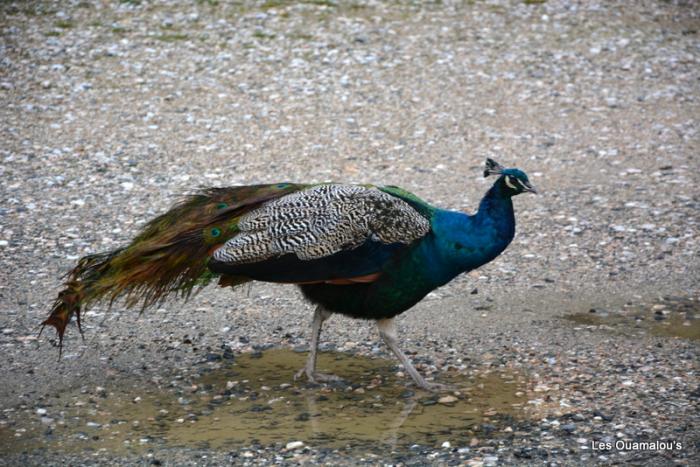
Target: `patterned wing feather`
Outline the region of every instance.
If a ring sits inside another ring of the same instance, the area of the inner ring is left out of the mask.
[[[301,190],[268,202],[242,216],[238,221],[236,234],[214,253],[213,258],[217,262],[229,264],[242,264],[255,263],[291,254],[304,261],[309,261],[330,256],[339,252],[355,249],[369,240],[383,244],[409,244],[427,234],[430,229],[430,221],[405,201],[373,187],[335,184],[324,184]]]

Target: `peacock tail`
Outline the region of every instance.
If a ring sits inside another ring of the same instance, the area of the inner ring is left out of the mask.
[[[217,275],[208,270],[207,265],[213,252],[239,232],[238,221],[245,214],[266,202],[303,189],[306,185],[282,183],[278,184],[203,189],[197,194],[188,196],[167,212],[148,223],[140,234],[126,247],[103,253],[84,256],[68,274],[65,289],[60,292],[47,319],[42,324],[42,330],[48,324],[56,329],[61,347],[66,327],[74,315],[79,328],[81,311],[98,302],[107,301],[111,304],[118,298],[125,298],[128,307],[140,304],[144,310],[172,294],[186,298],[209,283]],[[227,276],[219,284],[223,286],[234,286],[250,280],[244,277]]]

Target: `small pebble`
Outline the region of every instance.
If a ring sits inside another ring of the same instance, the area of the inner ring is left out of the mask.
[[[450,395],[445,396],[441,397],[438,399],[438,403],[448,405],[453,404],[458,401],[457,397]]]

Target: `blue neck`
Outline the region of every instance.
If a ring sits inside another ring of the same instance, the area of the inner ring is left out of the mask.
[[[478,212],[473,217],[460,212],[437,210],[432,218],[432,234],[422,242],[416,253],[423,258],[421,262],[424,274],[434,282],[433,286],[442,285],[461,273],[475,269],[497,257],[508,245],[514,237],[515,229],[515,220],[511,198],[506,187],[502,186],[502,181],[498,180],[481,201]]]
[[[498,232],[498,237],[508,238],[508,244],[515,234],[515,220],[511,196],[509,191],[500,177],[488,191],[481,201],[475,219],[478,225],[488,224],[494,226]]]

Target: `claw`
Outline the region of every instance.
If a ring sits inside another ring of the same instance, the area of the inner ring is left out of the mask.
[[[293,377],[294,381],[299,380],[302,376],[306,376],[309,382],[314,383],[321,383],[336,382],[344,380],[336,375],[320,373],[309,370],[306,366],[297,371]]]
[[[340,377],[332,374],[316,373],[314,375],[314,379],[319,382],[339,382],[344,380]]]
[[[425,385],[420,385],[419,387],[424,390],[432,392],[452,392],[458,389],[453,385],[439,383],[431,382],[425,382]]]
[[[293,379],[295,381],[296,381],[304,375],[306,371],[306,368],[304,367],[294,374]],[[309,377],[307,373],[307,378],[308,376],[309,380],[312,380],[312,377]]]

